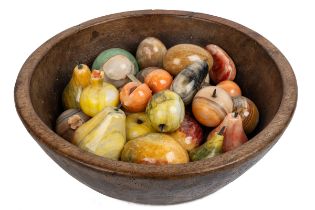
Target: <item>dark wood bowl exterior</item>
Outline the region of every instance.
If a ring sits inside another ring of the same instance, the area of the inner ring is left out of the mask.
[[[78,180],[99,192],[112,197],[133,202],[149,204],[173,204],[193,200],[207,195],[214,192],[237,178],[253,165],[275,144],[286,128],[292,117],[297,103],[297,86],[294,74],[288,62],[278,49],[267,40],[257,33],[245,27],[231,21],[209,15],[182,11],[146,10],[120,13],[97,18],[73,27],[55,36],[43,44],[27,59],[18,76],[15,87],[15,99],[17,112],[28,131],[49,156],[66,171]],[[62,110],[61,103],[61,93],[70,77],[74,66],[77,62],[91,64],[98,53],[107,48],[120,47],[135,53],[138,43],[147,36],[154,36],[161,39],[168,47],[181,43],[193,43],[204,46],[210,43],[217,44],[227,51],[234,61],[238,70],[236,80],[242,89],[244,95],[252,99],[258,107],[261,117],[259,125],[249,142],[232,151],[211,159],[185,164],[159,166],[135,164],[109,160],[84,151],[73,145],[54,133],[54,123],[57,116]]]

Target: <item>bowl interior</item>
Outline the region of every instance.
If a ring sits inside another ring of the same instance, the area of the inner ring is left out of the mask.
[[[279,108],[282,97],[282,81],[277,66],[263,47],[247,35],[233,28],[218,22],[205,21],[197,18],[193,19],[186,16],[172,15],[160,15],[148,14],[109,20],[86,27],[82,27],[78,32],[70,35],[53,46],[38,64],[31,79],[30,92],[32,104],[36,112],[41,119],[49,128],[53,129],[55,125],[55,121],[58,115],[62,112],[61,95],[63,90],[70,78],[74,67],[78,63],[86,63],[90,65],[98,54],[105,49],[116,47],[125,49],[134,54],[140,41],[146,37],[151,36],[159,38],[168,48],[179,43],[193,43],[201,46],[205,46],[210,43],[217,44],[227,51],[236,64],[237,72],[236,82],[240,85],[244,95],[253,100],[256,104],[260,112],[260,122],[252,137],[267,126],[274,116]]]

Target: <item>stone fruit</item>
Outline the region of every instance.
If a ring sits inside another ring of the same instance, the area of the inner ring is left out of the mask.
[[[110,106],[117,106],[119,103],[119,93],[117,89],[112,85],[108,83],[104,82],[104,73],[103,71],[93,70],[91,76],[90,85],[83,89],[80,99],[80,106],[83,112],[87,115],[93,117],[105,107]]]
[[[150,133],[154,133],[155,131],[152,127],[145,113],[141,112],[143,113],[134,113],[127,116],[126,121],[126,127],[127,141],[143,136]]]
[[[179,95],[174,92],[169,90],[165,90],[160,92],[153,95],[150,101],[147,106],[146,111],[147,116],[152,126],[156,131],[161,132],[172,132],[178,129],[184,118],[185,112],[185,107],[183,102]]]
[[[109,83],[113,85],[118,88],[129,82],[129,80],[127,76],[129,74],[136,75],[139,70],[139,68],[136,60],[133,55],[128,52],[128,51],[118,48],[112,48],[104,51],[98,55],[94,62],[92,66],[92,69],[100,70],[104,71],[104,81]]]
[[[164,90],[169,89],[173,81],[173,79],[171,75],[166,71],[162,69],[155,69],[146,76],[144,80],[145,82],[150,88],[153,92],[154,93],[160,92],[160,91]]]
[[[159,39],[152,37],[148,37],[143,40],[142,40],[137,49],[136,56],[136,57],[141,69],[143,69],[149,67],[160,67],[160,69],[163,65],[163,58],[167,51],[166,47],[165,46]]]
[[[189,65],[197,61],[206,61],[208,65],[208,69],[209,71],[212,67],[213,63],[213,59],[210,53],[206,50],[196,45],[192,44],[178,44],[169,49],[165,55],[163,61],[163,69],[167,70],[170,73],[175,76]]]
[[[218,155],[222,153],[223,142],[224,138],[223,133],[225,129],[225,127],[222,127],[220,131],[214,133],[211,138],[199,147],[192,150],[189,154],[191,160],[194,161],[205,159],[207,159]]]
[[[210,44],[206,46],[206,48],[213,58],[213,65],[209,72],[211,80],[216,84],[222,81],[227,80],[234,80],[234,79],[236,75],[236,70],[235,65],[233,61],[230,57],[223,49],[218,46],[213,44]]]
[[[231,97],[235,97],[240,96],[242,95],[240,87],[234,82],[229,80],[224,80],[226,81],[223,81],[216,85],[216,86],[221,88],[225,90]]]
[[[69,141],[71,141],[73,137],[73,135],[76,129],[78,128],[84,123],[90,119],[90,117],[86,115],[81,111],[78,109],[68,109],[60,114],[56,121],[56,127],[55,129],[57,134]]]
[[[120,100],[122,105],[126,110],[128,112],[141,112],[145,111],[147,105],[152,96],[152,92],[148,86],[144,83],[130,82],[123,86],[123,87],[120,92]]]
[[[103,157],[115,160],[119,159],[121,152],[126,141],[126,122],[125,124],[126,117],[123,111],[117,108],[113,107],[105,107],[102,111],[81,126],[75,131],[72,143],[78,146],[82,149]]]
[[[203,125],[210,127],[214,127],[220,124],[221,122],[228,113],[232,112],[233,108],[233,103],[232,99],[228,93],[222,89],[218,87],[214,86],[205,87],[198,91],[193,100],[192,105],[192,111],[197,121]]]
[[[136,76],[139,81],[143,83],[145,79],[145,78],[148,74],[154,70],[159,69],[158,67],[148,67],[138,72]]]
[[[188,151],[189,151],[197,147],[201,144],[203,137],[203,133],[202,129],[198,123],[197,122],[197,121],[192,118],[189,113],[186,113],[184,119],[179,128],[175,132],[171,133],[170,132],[170,136],[174,138],[182,147]]]
[[[196,62],[188,66],[177,75],[174,80],[172,84],[170,89],[180,95],[185,105],[190,104],[195,94],[198,90],[205,79],[208,73],[208,66],[207,62],[203,61],[196,61]]]
[[[223,147],[223,151],[226,152],[234,149],[238,147],[244,143],[248,141],[248,139],[243,129],[241,116],[236,112],[233,113],[230,113],[226,116],[221,124],[216,128],[211,131],[207,138],[207,141],[211,140],[215,134],[215,133],[219,131],[224,127],[226,128],[223,134],[224,136]]]
[[[171,164],[188,163],[189,159],[187,152],[171,137],[169,135],[158,133],[151,133],[144,136],[128,141],[125,145],[122,152],[121,159],[122,161],[138,163],[147,164],[154,164],[158,165],[165,164]]]
[[[63,105],[65,109],[80,108],[79,102],[80,100],[80,96],[83,89],[84,88],[89,85],[90,80],[91,72],[88,66],[84,64],[79,64],[74,68],[71,79],[65,88],[62,95],[62,99]]]
[[[243,96],[239,96],[234,98],[233,99],[233,111],[238,113],[242,119],[243,125],[244,130],[246,134],[248,134],[252,133],[258,124],[259,120],[259,112],[257,107],[254,102],[247,98]]]

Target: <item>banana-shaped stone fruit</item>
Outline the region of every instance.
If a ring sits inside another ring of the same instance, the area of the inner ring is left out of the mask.
[[[126,117],[123,111],[117,108],[113,107],[106,107],[100,112],[95,116],[76,130],[73,138],[71,142],[78,146],[82,149],[103,157],[115,160],[119,160],[120,154],[126,141],[126,127],[125,123]]]

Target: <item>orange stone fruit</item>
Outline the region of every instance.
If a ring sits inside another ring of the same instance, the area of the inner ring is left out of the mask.
[[[241,96],[242,94],[240,87],[235,82],[228,80],[224,80],[226,81],[223,81],[218,84],[217,83],[217,87],[219,87],[223,89],[232,97],[234,97]]]
[[[149,87],[144,83],[130,82],[123,86],[123,87],[120,92],[120,100],[123,107],[129,112],[143,112],[146,108],[147,104],[151,98],[152,94],[152,92]]]
[[[171,75],[166,71],[162,69],[156,69],[149,73],[145,78],[145,82],[149,87],[152,91],[154,93],[160,92],[160,91],[164,90],[169,89],[173,81],[173,79]]]
[[[228,113],[232,112],[233,108],[233,103],[232,99],[228,93],[219,87],[213,86],[207,86],[198,91],[193,100],[192,105],[192,110],[193,114],[198,122],[208,127],[215,127],[219,125]]]

